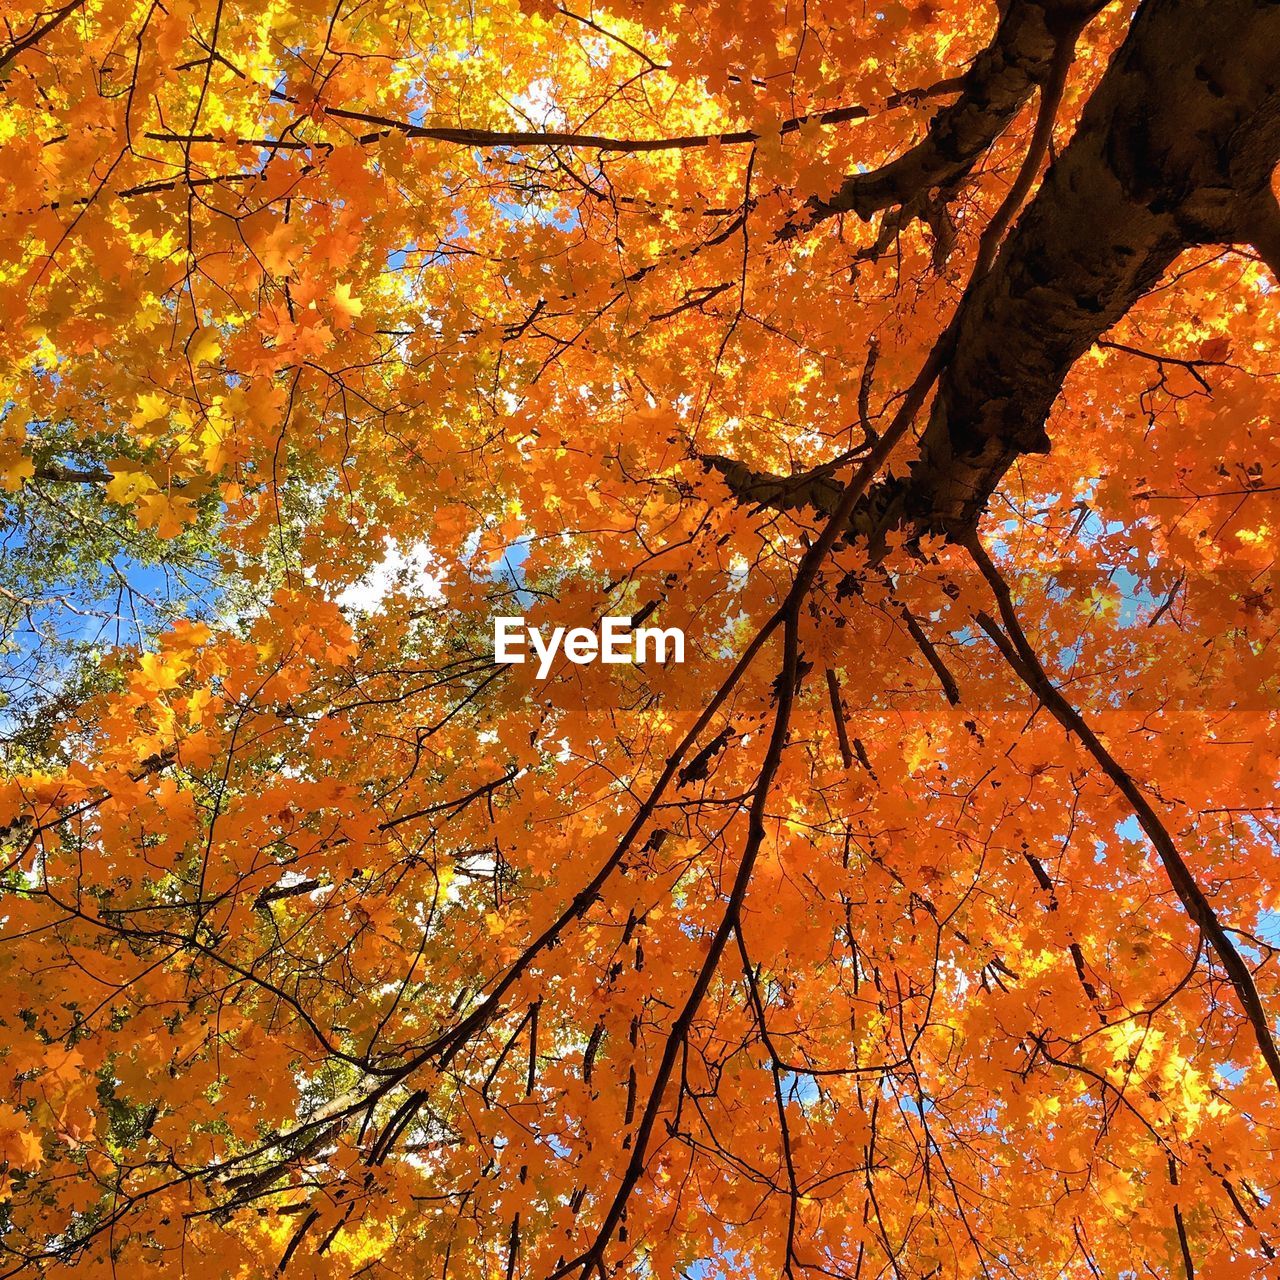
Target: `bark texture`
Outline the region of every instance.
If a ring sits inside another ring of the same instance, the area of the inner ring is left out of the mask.
[[[935,188],[949,189],[962,180],[1019,113],[1034,91],[1047,80],[1057,44],[1064,38],[1073,39],[1086,22],[1105,6],[1108,0],[1006,0],[991,44],[977,56],[962,79],[959,98],[935,114],[923,139],[900,157],[873,172],[850,175],[830,198],[811,201],[805,227],[837,214],[851,212],[866,221],[877,212],[897,205],[918,213]]]
[[[867,497],[853,520],[854,531],[876,538],[898,523],[962,538],[973,528],[1002,477],[1021,455],[1049,451],[1045,422],[1071,366],[1153,286],[1183,249],[1213,243],[1254,244],[1273,268],[1280,262],[1280,218],[1270,179],[1280,157],[1280,3],[1275,0],[1146,0],[1081,117],[1077,131],[1024,211],[987,275],[972,287],[958,316],[954,345],[942,375],[916,460],[905,476],[888,479]],[[830,510],[833,481],[823,470],[790,479],[761,475],[726,459],[709,459],[743,500],[779,507],[810,505]]]

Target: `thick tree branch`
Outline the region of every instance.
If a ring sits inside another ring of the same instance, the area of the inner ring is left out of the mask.
[[[59,26],[64,20],[83,7],[87,0],[71,0],[65,6],[53,11],[45,21],[35,26],[25,35],[19,38],[0,52],[0,73],[4,72],[7,67],[20,55],[36,45],[41,39]]]
[[[1280,6],[1257,0],[1148,0],[1084,112],[1076,136],[1047,175],[987,277],[968,300],[951,362],[942,376],[917,463],[893,497],[893,515],[925,528],[957,533],[973,527],[1001,478],[1020,455],[1049,450],[1044,424],[1071,366],[1155,284],[1180,252],[1198,244],[1249,241],[1252,211],[1269,193],[1270,174],[1280,156],[1280,57]]]
[[[1130,774],[1121,765],[1049,677],[1020,624],[1008,586],[975,535],[967,543],[970,554],[995,595],[1004,629],[984,612],[975,617],[1015,673],[1051,715],[1081,743],[1125,799],[1164,866],[1168,879],[1188,916],[1200,930],[1225,969],[1256,1040],[1261,1055],[1273,1079],[1280,1087],[1280,1051],[1250,970],[1164,824]]]
[[[112,472],[101,468],[86,469],[70,468],[54,461],[37,467],[32,476],[33,480],[60,483],[94,484],[110,482],[114,478]]]
[[[551,147],[628,154],[704,148],[714,144],[725,146],[749,145],[763,139],[767,134],[751,129],[651,138],[634,138],[560,130],[515,130],[427,125],[377,113],[324,104],[322,116],[376,127],[354,139],[365,146],[392,136],[440,142],[477,149],[528,148]],[[870,118],[879,109],[891,110],[955,92],[959,86],[955,80],[943,80],[929,87],[898,92],[885,100],[881,107],[854,105],[798,115],[780,122],[775,131],[783,137],[809,126],[831,126]],[[331,144],[311,139],[247,136],[226,137],[213,133],[179,133],[158,130],[146,133],[148,140],[188,146],[192,144],[244,146],[282,150],[306,150]],[[281,101],[296,102],[292,96],[277,92],[271,95]]]
[[[965,177],[1017,115],[1037,88],[1045,85],[1050,75],[1055,53],[1063,39],[1073,42],[1077,34],[1108,0],[1012,0],[1005,7],[991,42],[977,57],[961,80],[960,98],[935,114],[923,139],[897,159],[873,171],[850,175],[828,199],[811,201],[807,213],[787,230],[793,236],[834,215],[851,212],[865,220],[878,211],[895,206],[909,206],[913,212],[922,212],[931,190],[954,185]]]
[[[1149,290],[1184,249],[1210,243],[1253,244],[1274,270],[1280,268],[1280,215],[1269,183],[1280,152],[1280,5],[1259,0],[1147,0],[1083,114],[1076,135],[1050,170],[988,272],[966,296],[955,330],[955,343],[909,474],[885,482],[869,494],[851,524],[875,540],[896,524],[966,538],[1007,470],[1021,455],[1049,451],[1045,422],[1072,365]],[[826,512],[831,507],[832,463],[800,477],[780,479],[728,459],[708,458],[741,500],[782,508],[810,505]]]

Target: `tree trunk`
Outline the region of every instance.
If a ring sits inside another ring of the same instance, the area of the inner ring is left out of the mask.
[[[1277,215],[1269,179],[1280,155],[1280,4],[1263,0],[1147,0],[1083,114],[1076,135],[1047,175],[985,279],[972,292],[960,322],[955,350],[942,376],[918,460],[893,502],[895,511],[919,526],[954,533],[973,526],[1006,471],[1019,455],[1049,450],[1044,424],[1070,367],[1153,286],[1183,249],[1203,243],[1251,243],[1262,238]]]
[[[1184,249],[1205,243],[1253,244],[1274,270],[1280,267],[1280,216],[1270,179],[1280,157],[1280,3],[1275,0],[1146,0],[1081,117],[1077,131],[1015,226],[988,274],[971,289],[958,320],[954,348],[942,375],[917,458],[905,476],[883,481],[854,514],[853,530],[876,540],[889,528],[901,524],[961,537],[973,528],[1007,470],[1020,455],[1050,450],[1044,423],[1072,365],[1152,287]],[[741,500],[784,508],[807,504],[829,511],[839,490],[828,468],[790,479],[756,472],[731,459],[709,458]]]

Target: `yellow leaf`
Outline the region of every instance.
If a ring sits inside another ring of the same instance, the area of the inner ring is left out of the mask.
[[[178,687],[181,672],[181,665],[173,661],[167,661],[163,655],[152,653],[144,653],[139,660],[140,671],[151,689],[157,692],[161,692]]]
[[[144,425],[153,421],[166,417],[168,412],[168,405],[164,396],[158,393],[147,393],[137,397],[137,409],[133,420],[136,425]]]
[[[12,492],[20,488],[23,483],[34,475],[34,465],[29,457],[17,453],[11,459],[0,457],[0,487]]]
[[[214,327],[205,327],[195,331],[190,338],[187,348],[188,358],[193,366],[215,362],[221,354],[220,335]]]
[[[341,329],[350,328],[354,319],[363,313],[363,302],[352,296],[350,284],[345,283],[339,283],[334,290],[334,302],[336,314],[336,326]]]
[[[143,528],[154,528],[158,536],[165,539],[176,537],[186,524],[194,520],[194,505],[190,499],[159,492],[143,497],[138,504],[137,513],[138,525]]]
[[[117,469],[112,479],[105,487],[105,493],[108,500],[123,505],[132,504],[142,496],[153,493],[158,489],[154,480],[144,472],[133,470],[125,470]]]

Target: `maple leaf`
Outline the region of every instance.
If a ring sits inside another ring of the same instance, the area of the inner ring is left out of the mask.
[[[360,299],[352,296],[350,285],[344,282],[335,286],[334,293],[335,324],[338,329],[349,329],[352,325],[355,319],[363,314],[363,304]]]
[[[221,335],[215,327],[207,327],[196,330],[187,343],[187,354],[193,366],[215,362],[221,354]]]
[[[35,467],[31,458],[16,451],[6,451],[5,455],[0,455],[0,486],[11,492],[18,490],[26,480],[35,475]]]
[[[109,500],[124,505],[130,505],[147,496],[155,494],[158,487],[152,477],[143,471],[130,469],[127,464],[117,463],[112,479],[105,484],[104,493]]]
[[[44,1158],[43,1150],[39,1135],[32,1129],[29,1118],[9,1105],[0,1103],[0,1156],[13,1168],[32,1170],[40,1166]]]
[[[137,521],[141,528],[153,528],[160,537],[167,539],[177,537],[195,517],[194,504],[191,499],[165,492],[152,492],[141,495],[136,504]]]

